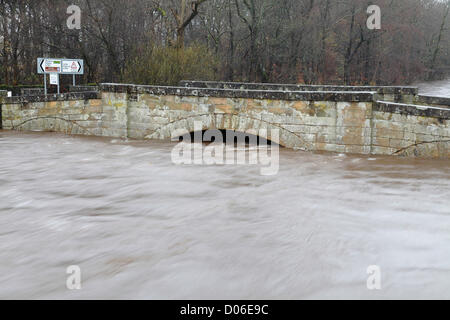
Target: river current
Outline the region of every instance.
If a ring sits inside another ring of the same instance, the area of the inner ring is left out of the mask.
[[[140,299],[269,299],[362,298],[367,299],[424,298],[450,298],[450,161],[312,153],[280,149],[279,174],[264,177],[256,165],[176,165],[170,160],[174,143],[149,141],[141,142],[104,138],[77,137],[51,133],[24,133],[0,131],[0,298],[51,299],[135,298]],[[82,290],[67,290],[68,266],[80,266]],[[368,290],[369,266],[377,266],[381,290]]]

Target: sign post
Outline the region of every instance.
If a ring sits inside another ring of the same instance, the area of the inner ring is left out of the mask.
[[[43,58],[37,58],[37,72],[44,75],[44,82],[45,94],[47,95],[46,75],[50,73],[50,85],[58,85],[58,95],[60,92],[60,88],[59,75],[73,75],[73,84],[75,87],[75,75],[84,75],[84,61],[80,59],[65,59]]]
[[[45,95],[47,95],[47,76],[48,75],[44,74],[44,83]]]

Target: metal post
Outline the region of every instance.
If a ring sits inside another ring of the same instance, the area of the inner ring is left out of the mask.
[[[44,83],[45,95],[47,95],[47,80],[46,73],[44,73]]]
[[[77,86],[76,85],[75,73],[73,76],[73,86]]]
[[[60,93],[60,83],[59,74],[57,74],[58,79],[57,84],[58,82],[57,87],[57,91],[59,95]]]

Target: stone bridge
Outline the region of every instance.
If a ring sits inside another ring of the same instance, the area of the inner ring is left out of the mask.
[[[8,97],[0,97],[2,129],[33,131],[53,131],[65,133],[123,138],[169,140],[182,131],[194,132],[194,123],[201,123],[202,130],[217,129],[254,133],[262,129],[278,129],[280,145],[298,150],[383,155],[401,155],[450,158],[450,99],[419,96],[417,88],[409,87],[380,87],[318,86],[184,81],[177,87],[167,87],[114,84],[101,84],[97,91],[74,92],[60,95]]]

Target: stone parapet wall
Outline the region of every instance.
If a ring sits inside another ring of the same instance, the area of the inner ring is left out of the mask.
[[[355,92],[362,91],[377,92],[378,94],[377,100],[397,102],[412,103],[418,94],[418,87],[400,86],[346,86],[324,85],[284,84],[252,83],[226,82],[202,81],[181,81],[179,86],[193,88],[227,89],[240,90],[257,90],[278,91],[282,91],[286,92],[291,91],[328,91]]]
[[[81,134],[99,136],[103,135],[101,122],[104,118],[102,102],[97,93],[85,93],[81,94],[58,94],[43,96],[18,96],[4,99],[1,108],[2,112],[2,129],[30,131],[51,131],[62,132],[70,134]]]
[[[450,109],[374,100],[379,96],[378,91],[298,91],[242,90],[207,88],[141,86],[118,84],[102,84],[99,88],[100,92],[86,92],[44,96],[4,98],[2,105],[2,124],[4,129],[40,131],[54,131],[67,133],[124,138],[169,140],[174,137],[196,130],[195,124],[199,124],[202,130],[215,129],[234,130],[249,133],[257,133],[261,129],[278,129],[280,136],[280,144],[288,148],[313,151],[327,151],[344,153],[441,157],[450,158]]]
[[[94,92],[92,91],[98,92],[98,87],[93,85],[74,85],[76,86],[70,85],[69,88],[69,92]]]
[[[21,96],[35,96],[44,95],[45,93],[45,89],[43,88],[21,88],[20,90]]]
[[[248,89],[243,90],[216,88],[201,88],[179,87],[151,86],[120,84],[101,84],[99,88],[101,92],[112,92],[125,93],[129,94],[131,100],[139,94],[148,94],[162,96],[168,95],[200,97],[238,98],[249,99],[275,100],[298,101],[339,101],[344,102],[348,101],[355,102],[373,102],[375,91],[367,91],[363,90],[357,91],[289,91],[254,90]]]
[[[373,120],[373,125],[372,154],[390,154],[408,156],[450,158],[450,109],[442,108],[390,103],[388,102],[379,102],[374,105]]]
[[[65,101],[76,100],[80,100],[99,99],[99,92],[81,92],[79,93],[75,93],[53,94],[42,95],[26,96],[16,96],[5,98],[4,101],[5,104],[13,104],[18,103],[25,104],[39,102]]]
[[[421,95],[416,99],[417,103],[421,104],[437,106],[446,108],[450,108],[450,98],[441,97],[425,96]]]
[[[418,116],[434,118],[446,119],[450,119],[450,108],[446,108],[434,106],[430,106],[410,104],[395,103],[391,102],[382,101],[378,101],[375,105],[374,110],[379,111],[412,116]]]

